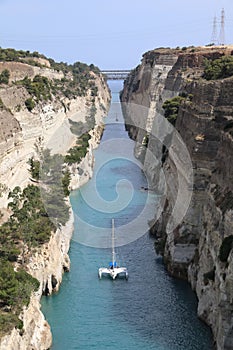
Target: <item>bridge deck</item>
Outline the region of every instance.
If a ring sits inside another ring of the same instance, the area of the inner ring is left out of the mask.
[[[108,78],[106,79],[113,80],[125,80],[129,74],[130,72],[130,70],[102,70],[101,73],[105,75]]]

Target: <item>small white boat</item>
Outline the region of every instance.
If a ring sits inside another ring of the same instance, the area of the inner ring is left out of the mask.
[[[109,267],[103,267],[99,268],[99,270],[98,274],[100,279],[103,277],[111,277],[114,281],[116,278],[117,277],[122,277],[128,279],[128,271],[126,267],[121,267],[117,264],[116,259],[115,245],[114,226],[114,219],[112,219],[112,260],[109,264]]]

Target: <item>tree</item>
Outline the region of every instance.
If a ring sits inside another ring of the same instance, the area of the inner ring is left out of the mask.
[[[13,267],[9,262],[5,262],[1,261],[0,280],[0,300],[1,304],[10,306],[13,305],[17,294],[17,281],[15,277],[15,273]]]
[[[9,82],[10,74],[9,70],[5,69],[5,71],[4,69],[0,75],[0,84],[8,84]]]
[[[185,98],[181,96],[176,96],[175,98],[169,99],[165,101],[162,107],[163,108],[165,112],[164,115],[167,120],[173,125],[175,125],[178,114],[179,108],[181,103]]]
[[[220,58],[213,60],[206,60],[205,63],[205,67],[203,77],[204,79],[209,80],[223,79],[229,77],[233,75],[233,57],[231,56],[224,56]]]
[[[32,157],[31,157],[28,162],[29,166],[30,164],[30,168],[29,170],[31,175],[33,179],[38,180],[39,180],[40,174],[40,161],[32,159],[34,158]]]
[[[71,179],[71,175],[69,170],[67,170],[69,169],[65,170],[62,180],[62,182],[64,193],[65,196],[69,196],[70,192],[69,187]]]
[[[26,106],[29,112],[31,112],[35,106],[35,103],[33,99],[32,98],[28,98],[25,102],[25,106]]]

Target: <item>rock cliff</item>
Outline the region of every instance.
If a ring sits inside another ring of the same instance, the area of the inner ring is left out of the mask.
[[[93,150],[99,143],[103,128],[103,119],[109,106],[110,98],[109,90],[102,76],[90,71],[91,79],[95,85],[96,92],[93,97],[93,90],[88,90],[84,96],[70,96],[68,97],[54,94],[50,100],[37,102],[33,110],[29,111],[25,105],[25,101],[31,96],[24,86],[15,84],[15,81],[23,79],[27,76],[30,80],[39,75],[47,78],[58,85],[60,80],[64,78],[64,73],[49,68],[49,62],[41,62],[47,67],[37,67],[21,62],[0,62],[0,72],[6,69],[10,72],[10,80],[9,85],[3,85],[0,89],[0,121],[1,125],[0,136],[0,182],[2,190],[0,194],[0,208],[4,215],[3,220],[7,219],[9,212],[7,208],[9,191],[18,186],[22,188],[33,182],[28,171],[29,167],[28,162],[29,158],[38,156],[38,150],[48,148],[54,153],[66,154],[69,148],[75,144],[77,137],[71,130],[71,123],[80,123],[84,126],[87,122],[87,117],[94,108],[94,124],[86,155],[79,164],[70,167],[71,173],[71,189],[77,188],[87,181],[92,175],[93,161]],[[31,275],[39,280],[40,284],[39,290],[31,296],[31,300],[28,306],[24,308],[20,316],[23,322],[23,332],[16,329],[1,339],[0,350],[42,350],[50,349],[52,338],[50,328],[40,310],[40,298],[42,294],[49,294],[59,289],[63,272],[69,270],[70,262],[68,254],[70,242],[73,230],[73,214],[70,208],[70,217],[65,226],[59,226],[47,243],[32,252],[28,251],[26,269]],[[66,79],[73,79],[69,75]]]
[[[228,350],[233,349],[233,253],[231,240],[233,229],[233,191],[232,182],[233,168],[232,164],[233,154],[233,92],[233,77],[208,81],[202,78],[206,59],[212,60],[225,56],[232,56],[233,47],[192,48],[185,49],[158,49],[145,54],[140,65],[133,72],[125,82],[121,98],[126,125],[130,135],[137,141],[135,153],[142,161],[151,187],[160,194],[161,201],[160,205],[161,213],[160,218],[156,213],[151,232],[156,235],[156,246],[162,253],[168,269],[173,276],[188,279],[198,298],[198,314],[212,329],[217,349]],[[164,120],[164,111],[162,107],[165,101],[178,95],[185,97],[180,104],[175,129]],[[176,214],[173,209],[183,211],[182,216],[178,214],[179,222],[174,219]],[[143,114],[140,108],[134,108],[135,104],[145,106]],[[182,140],[182,148],[180,145],[179,136]],[[227,253],[223,259],[223,252]],[[179,207],[177,204],[180,195]]]
[[[85,96],[67,97],[58,95],[51,100],[39,102],[31,112],[25,107],[25,101],[30,98],[30,94],[24,86],[12,84],[4,87],[0,89],[0,100],[2,104],[0,107],[0,120],[1,124],[0,139],[0,183],[6,185],[9,190],[16,186],[24,187],[30,181],[28,175],[28,159],[36,154],[38,148],[47,148],[51,149],[52,153],[58,153],[65,154],[69,148],[75,144],[76,136],[71,131],[70,120],[77,123],[82,122],[86,123],[86,119],[93,105],[93,98],[96,109],[95,120],[97,125],[101,124],[101,119],[105,112],[110,100],[109,91],[102,77],[92,72],[98,94],[94,98],[89,90]],[[10,62],[11,75],[14,67],[20,65],[20,79],[25,74],[27,74],[27,70],[32,70],[31,78],[37,74],[44,74],[55,82],[64,75],[62,72],[56,72],[48,68],[31,67],[27,64]],[[0,197],[0,207],[4,208],[7,204],[7,192]],[[9,62],[4,62],[4,67]]]

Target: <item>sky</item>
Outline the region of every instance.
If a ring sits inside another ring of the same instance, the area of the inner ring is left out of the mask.
[[[157,47],[171,47],[196,45],[205,45],[211,42],[214,15],[217,15],[219,33],[221,10],[225,9],[226,20],[225,29],[225,44],[233,44],[233,0],[116,0],[12,0],[0,0],[0,47],[37,51],[60,62],[72,63],[79,61],[89,64],[93,63],[101,69],[132,69],[140,63],[142,54]]]

